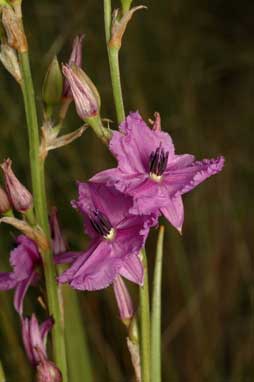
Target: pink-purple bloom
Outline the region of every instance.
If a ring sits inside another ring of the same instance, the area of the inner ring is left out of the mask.
[[[148,216],[144,215],[140,216],[130,215],[129,211],[132,206],[132,198],[119,192],[115,189],[102,184],[86,183],[78,183],[79,196],[78,200],[72,202],[73,207],[78,209],[83,216],[85,232],[89,235],[92,240],[88,249],[83,252],[69,252],[55,257],[57,263],[72,262],[71,267],[62,274],[58,279],[60,283],[69,283],[73,288],[83,290],[96,290],[106,288],[120,275],[135,283],[142,285],[143,281],[143,269],[138,254],[143,247],[150,227],[157,223],[157,216],[152,215]]]
[[[173,226],[181,232],[182,226],[184,219],[184,211],[182,195],[190,191],[206,179],[222,170],[224,163],[224,158],[220,156],[214,159],[205,159],[201,161],[196,161],[194,156],[189,154],[177,155],[170,135],[160,130],[158,117],[156,128],[152,129],[147,126],[138,112],[130,114],[121,124],[118,131],[114,132],[109,146],[111,151],[118,161],[118,167],[100,172],[91,179],[93,182],[104,183],[109,186],[113,186],[118,190],[133,197],[134,203],[130,210],[131,214],[140,215],[154,213],[154,212],[161,213],[166,217]]]
[[[38,251],[36,244],[30,239],[23,235],[21,235],[16,238],[17,247],[11,251],[10,259],[10,263],[13,269],[13,272],[0,272],[0,290],[6,290],[15,289],[14,302],[14,306],[17,311],[21,316],[23,313],[23,303],[25,295],[29,286],[37,281],[39,276],[37,270],[36,271],[37,266],[41,264],[41,257]]]

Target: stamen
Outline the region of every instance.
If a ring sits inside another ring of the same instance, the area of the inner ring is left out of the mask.
[[[168,160],[169,152],[165,152],[163,148],[161,142],[160,144],[155,151],[150,154],[149,163],[149,174],[151,178],[152,179],[157,182],[161,181],[162,177],[163,174],[166,168]]]
[[[106,216],[98,210],[95,210],[91,212],[90,216],[90,220],[91,224],[95,231],[105,238],[107,240],[113,240],[115,236],[115,229],[114,229]]]

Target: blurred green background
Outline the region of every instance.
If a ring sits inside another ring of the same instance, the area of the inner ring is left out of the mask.
[[[145,119],[151,118],[155,110],[161,113],[163,128],[172,134],[177,153],[194,153],[199,159],[223,154],[227,162],[222,173],[208,180],[197,189],[185,197],[185,220],[182,237],[167,224],[163,273],[162,335],[163,351],[163,382],[248,382],[254,379],[254,318],[253,215],[254,169],[253,165],[254,83],[254,3],[250,0],[170,0],[143,1],[149,10],[137,13],[128,28],[121,52],[121,71],[126,111],[139,109]],[[103,2],[92,0],[24,1],[24,21],[30,45],[32,66],[37,94],[38,107],[41,107],[41,85],[48,64],[56,52],[61,62],[67,60],[73,37],[79,32],[85,33],[84,54],[84,67],[99,89],[102,101],[102,116],[115,121],[115,117],[104,36],[103,15]],[[85,180],[98,171],[114,165],[114,160],[89,129],[79,140],[69,146],[50,153],[47,162],[47,183],[49,206],[57,205],[65,237],[73,249],[86,248],[88,242],[83,233],[81,219],[69,204],[76,195],[75,180]],[[125,341],[126,333],[120,322],[111,288],[97,293],[79,293],[95,382],[133,382],[133,373]],[[16,172],[25,184],[30,184],[26,127],[21,95],[17,86],[8,73],[1,66],[0,71],[0,161],[8,156],[13,159]],[[9,382],[29,382],[33,380],[28,363],[23,352],[20,337],[20,325],[12,305],[12,292],[0,293],[0,356]],[[8,253],[13,244],[14,230],[0,226],[1,270],[8,269]],[[65,128],[68,133],[81,125],[72,106]],[[152,271],[157,230],[153,231],[148,241],[149,264]],[[31,292],[26,309],[31,312],[36,292]],[[136,288],[131,288],[136,302],[137,298]],[[37,306],[38,313],[43,310]]]

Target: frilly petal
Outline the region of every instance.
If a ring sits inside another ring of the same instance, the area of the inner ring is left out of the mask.
[[[138,256],[136,255],[132,255],[125,259],[124,263],[120,270],[120,274],[128,280],[140,285],[143,285],[143,278],[144,272],[142,264]]]
[[[169,221],[179,232],[180,234],[182,231],[182,227],[184,219],[184,210],[183,203],[181,195],[175,195],[171,198],[169,198],[167,207],[165,207],[161,208],[161,211],[164,215]]]

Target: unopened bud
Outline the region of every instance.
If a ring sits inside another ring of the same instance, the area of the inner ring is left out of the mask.
[[[16,51],[11,47],[7,44],[2,44],[1,47],[0,55],[0,59],[3,65],[10,74],[15,78],[18,83],[21,83],[21,75],[20,68],[17,57]]]
[[[131,298],[127,288],[123,280],[120,276],[117,276],[115,280],[113,282],[113,286],[114,292],[118,307],[121,319],[126,326],[129,326],[131,320],[133,316],[133,306]]]
[[[46,359],[44,359],[37,365],[36,370],[36,382],[61,382],[62,380],[62,376],[60,371],[53,362],[50,361]]]
[[[0,188],[0,214],[3,214],[12,209],[11,208],[10,202],[7,195],[5,191],[1,186]]]
[[[68,81],[70,86],[73,97],[75,104],[77,113],[82,120],[95,116],[99,114],[100,104],[100,97],[98,91],[93,83],[83,70],[76,65],[72,64],[71,66],[67,65],[63,65],[63,73]]]
[[[52,106],[57,105],[60,101],[62,96],[63,86],[63,80],[61,71],[56,55],[51,62],[49,66],[43,82],[42,95],[43,100],[47,105]]]
[[[75,65],[81,68],[82,64],[82,44],[84,37],[84,35],[79,35],[74,38],[72,46],[72,50],[68,63],[68,65],[76,64]],[[72,94],[69,83],[67,79],[66,78],[64,82],[63,93],[63,98],[72,98]]]
[[[31,194],[24,185],[22,185],[15,175],[11,167],[13,162],[9,159],[6,159],[1,165],[4,175],[5,183],[5,187],[10,201],[15,210],[21,212],[25,212],[32,207],[33,203],[33,198]]]
[[[3,7],[2,10],[2,21],[7,37],[8,45],[15,49],[19,52],[23,53],[27,51],[27,42],[26,37],[24,33],[22,21],[21,16],[17,11],[19,9],[18,5],[16,10],[16,7],[15,10],[11,7]]]

